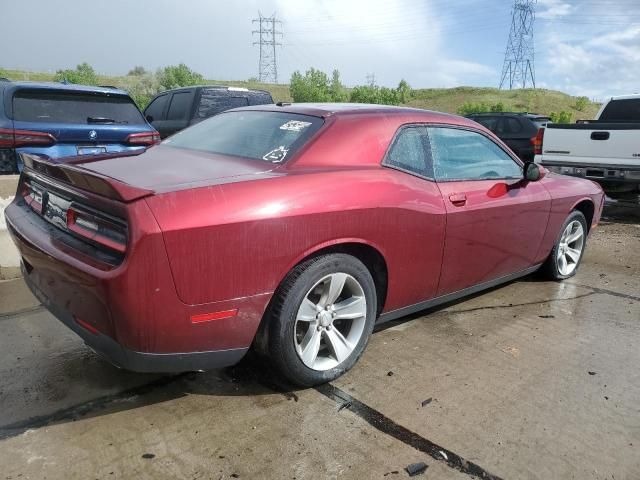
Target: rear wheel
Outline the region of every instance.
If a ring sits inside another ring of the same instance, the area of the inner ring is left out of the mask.
[[[287,277],[276,294],[269,320],[268,353],[272,362],[282,375],[295,384],[309,386],[333,380],[349,370],[356,362],[364,351],[375,322],[376,310],[376,296],[375,285],[368,269],[357,259],[347,254],[329,254],[312,259],[297,266]]]
[[[586,243],[587,229],[587,223],[583,214],[578,211],[573,211],[566,220],[563,225],[560,236],[544,266],[545,273],[551,278],[555,280],[561,280],[572,277],[576,273],[581,261]]]

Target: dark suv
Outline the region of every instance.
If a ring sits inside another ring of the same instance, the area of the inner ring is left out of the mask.
[[[144,111],[145,117],[158,131],[163,139],[191,125],[217,114],[230,109],[245,106],[267,104],[274,103],[270,93],[262,90],[250,90],[245,88],[221,86],[194,86],[165,91],[155,96]]]
[[[64,157],[91,154],[129,152],[144,149],[160,141],[158,133],[147,123],[142,114],[131,98],[125,91],[109,87],[99,87],[41,82],[18,82],[3,80],[0,84],[0,174],[14,174],[22,170],[21,153],[39,154],[55,162],[65,162]]]
[[[505,143],[509,146],[518,157],[525,161],[534,161],[534,142],[539,129],[551,122],[550,118],[542,115],[531,113],[493,112],[491,113],[484,113],[467,115],[467,117],[479,123],[494,133]]]

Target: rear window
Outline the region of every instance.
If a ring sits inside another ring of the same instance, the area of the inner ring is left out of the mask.
[[[640,99],[624,99],[622,100],[614,100],[609,102],[603,111],[599,118],[599,121],[610,122],[640,122]]]
[[[46,123],[62,123],[77,124],[100,123],[134,124],[138,125],[146,123],[143,116],[131,99],[125,96],[115,96],[74,92],[48,92],[23,90],[15,93],[13,99],[13,120],[20,121]]]
[[[250,105],[272,104],[274,102],[270,94],[265,92],[250,92],[249,95]]]
[[[244,96],[236,95],[231,95],[230,92],[211,89],[202,89],[200,100],[194,118],[199,119],[207,118],[227,110],[235,108],[249,105],[248,99]]]
[[[322,118],[283,112],[239,111],[224,113],[210,118],[178,133],[162,143],[173,147],[241,157],[273,163],[282,163],[291,157],[321,126],[323,122]]]

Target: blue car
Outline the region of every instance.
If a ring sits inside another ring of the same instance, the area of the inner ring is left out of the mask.
[[[1,80],[0,85],[0,174],[10,174],[22,171],[21,153],[37,154],[48,157],[50,161],[63,163],[65,158],[87,155],[118,153],[132,153],[143,150],[160,141],[160,135],[146,120],[127,92],[115,88],[47,83],[24,82]]]

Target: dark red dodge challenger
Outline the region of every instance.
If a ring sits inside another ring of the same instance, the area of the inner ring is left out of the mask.
[[[477,123],[457,116],[405,108],[341,104],[278,105],[238,108],[186,129],[139,156],[80,158],[67,165],[54,165],[41,158],[27,158],[15,201],[6,210],[7,223],[21,254],[25,280],[44,305],[95,350],[120,367],[136,371],[186,371],[226,366],[238,362],[251,346],[268,357],[283,376],[300,385],[311,385],[332,380],[352,367],[363,352],[376,322],[394,319],[543,269],[554,280],[574,276],[582,257],[588,232],[598,223],[603,204],[603,191],[590,181],[551,174],[533,163],[523,164],[503,143]]]

